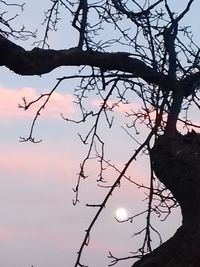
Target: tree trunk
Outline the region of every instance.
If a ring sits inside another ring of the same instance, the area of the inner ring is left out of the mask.
[[[149,254],[145,256],[139,261],[132,265],[135,267],[200,267],[200,135],[193,132],[184,136],[177,133],[175,137],[168,137],[164,135],[158,138],[151,152],[152,160],[155,174],[159,179],[172,193],[179,203],[181,208],[183,218],[181,227],[177,231],[173,237]]]

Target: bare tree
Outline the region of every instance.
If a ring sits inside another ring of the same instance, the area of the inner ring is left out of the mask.
[[[192,110],[199,111],[199,88],[200,82],[199,47],[193,40],[189,27],[182,24],[183,17],[190,15],[190,10],[197,1],[191,0],[181,7],[179,11],[175,12],[167,0],[151,1],[141,1],[103,0],[96,1],[80,0],[76,2],[60,0],[51,0],[51,8],[46,11],[44,20],[45,32],[43,39],[35,42],[36,47],[29,51],[18,45],[18,38],[25,38],[30,35],[36,35],[23,29],[15,30],[11,24],[13,18],[9,19],[4,18],[4,12],[1,13],[0,58],[0,64],[21,75],[42,75],[51,71],[60,66],[77,66],[77,73],[72,76],[67,76],[59,78],[53,89],[30,103],[25,102],[20,107],[26,110],[36,102],[40,100],[44,101],[34,118],[29,136],[21,140],[36,142],[41,141],[34,138],[34,128],[35,122],[50,98],[54,92],[63,81],[74,79],[79,80],[79,85],[74,91],[82,118],[75,123],[83,123],[91,118],[95,121],[85,136],[80,135],[82,142],[88,145],[88,152],[81,165],[76,188],[74,204],[79,203],[79,188],[82,180],[87,178],[85,171],[86,162],[95,156],[100,165],[100,170],[97,181],[103,185],[105,168],[112,168],[119,174],[112,186],[106,187],[107,194],[100,204],[87,205],[98,210],[86,232],[85,237],[78,252],[75,267],[84,266],[81,257],[84,249],[88,244],[92,228],[111,196],[122,180],[126,179],[135,184],[148,190],[148,203],[147,210],[127,219],[134,220],[135,216],[146,214],[146,227],[139,232],[144,236],[143,243],[136,254],[121,258],[116,257],[110,253],[111,265],[116,265],[120,260],[133,259],[140,259],[132,265],[138,267],[149,267],[153,266],[166,267],[195,267],[199,266],[200,258],[199,250],[200,242],[200,217],[199,213],[200,187],[200,137],[197,131],[200,126],[192,123]],[[138,145],[137,149],[126,163],[124,169],[119,169],[105,157],[105,145],[99,129],[99,122],[104,118],[109,127],[112,128],[114,110],[121,104],[125,105],[130,102],[132,94],[140,100],[141,106],[140,110],[132,110],[124,115],[133,121],[125,130]],[[151,222],[151,215],[155,212],[159,215],[168,216],[173,208],[180,205],[183,217],[182,224],[173,237],[153,251],[151,245],[151,235],[152,231],[156,232]],[[79,39],[75,48],[57,50],[51,49],[48,40],[49,32],[56,29],[57,24],[62,22],[58,16],[63,8],[67,11],[75,32],[78,32]],[[140,154],[144,152],[149,155],[151,169],[150,186],[139,185],[127,176],[127,171]],[[101,105],[98,111],[91,110],[83,103],[95,92],[101,100]],[[146,127],[148,133],[142,142],[137,140],[137,135],[141,124]],[[5,2],[0,0],[1,6],[5,9],[11,6]],[[11,4],[16,7],[23,9],[23,5]],[[103,33],[109,29],[109,38]],[[181,131],[182,127],[186,130],[185,134]],[[66,121],[71,121],[63,116]]]

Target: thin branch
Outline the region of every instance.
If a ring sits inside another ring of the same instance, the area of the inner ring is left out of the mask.
[[[98,218],[102,212],[106,205],[109,199],[112,195],[115,189],[118,185],[128,169],[131,164],[136,158],[137,156],[144,147],[148,144],[152,137],[155,133],[156,128],[154,128],[148,136],[144,142],[135,152],[127,162],[119,175],[111,187],[103,201],[101,205],[90,224],[86,231],[85,230],[86,233],[80,248],[78,252],[78,254],[74,267],[83,266],[80,261],[81,260],[81,256],[83,252],[84,247],[88,245],[88,241],[87,243],[91,231]]]

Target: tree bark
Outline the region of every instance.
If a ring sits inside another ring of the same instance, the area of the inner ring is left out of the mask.
[[[0,34],[0,66],[4,66],[15,72],[17,74],[24,75],[40,75],[48,73],[57,68],[63,66],[79,66],[84,65],[101,68],[104,71],[110,70],[123,72],[132,74],[134,78],[140,78],[150,84],[154,84],[160,87],[164,91],[173,91],[171,85],[173,81],[168,75],[158,71],[144,63],[144,61],[133,57],[130,53],[120,52],[110,53],[106,52],[92,51],[94,50],[83,51],[76,47],[68,49],[63,49],[59,50],[34,48],[32,50],[28,51],[4,37]],[[183,95],[186,96],[192,95],[196,87],[200,85],[200,71],[186,76],[186,77],[178,82],[183,90]]]
[[[181,227],[177,231],[173,237],[152,252],[144,257],[133,265],[135,267],[196,267],[200,266],[200,255],[199,251],[200,247],[200,136],[194,132],[184,136],[177,133],[176,136],[172,137],[162,136],[158,138],[151,152],[152,159],[155,173],[161,182],[165,184],[167,188],[171,191],[179,203],[181,208],[183,218]]]
[[[154,69],[147,65],[141,60],[131,57],[131,54],[122,52],[113,53],[93,51],[92,50],[84,51],[77,48],[73,48],[60,50],[34,48],[30,52],[12,42],[0,35],[0,66],[5,66],[16,73],[22,75],[41,75],[50,72],[56,68],[62,66],[76,66],[85,65],[102,68],[103,71],[110,70],[115,70],[129,73],[133,75],[133,77],[140,77],[148,83],[154,83],[166,88],[170,88],[169,80],[168,76],[160,72],[155,71]]]

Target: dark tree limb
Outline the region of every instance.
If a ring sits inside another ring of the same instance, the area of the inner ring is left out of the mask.
[[[26,51],[26,50],[0,35],[0,65],[5,66],[16,73],[22,75],[41,75],[50,72],[56,68],[62,66],[74,66],[87,65],[101,68],[105,70],[113,70],[125,72],[130,73],[135,77],[139,77],[143,79],[149,83],[154,83],[166,88],[168,84],[168,77],[161,73],[154,70],[143,62],[135,58],[132,58],[130,54],[121,52],[115,53],[110,53],[94,51],[82,51],[78,48],[74,48],[63,50],[55,50],[51,49],[45,50],[46,49],[35,48],[30,51]]]
[[[105,71],[109,70],[125,72],[133,75],[133,78],[141,78],[148,83],[154,84],[162,88],[163,91],[174,91],[172,84],[174,83],[169,76],[161,72],[157,71],[153,68],[149,66],[141,60],[132,57],[130,53],[119,52],[115,53],[92,51],[94,50],[83,51],[77,48],[63,49],[59,50],[35,48],[29,51],[0,35],[0,66],[4,66],[18,74],[23,75],[40,75],[48,73],[61,66],[77,66],[86,65],[94,67],[98,67]],[[200,71],[198,71],[185,77],[180,83],[186,97],[193,93],[200,83]]]

